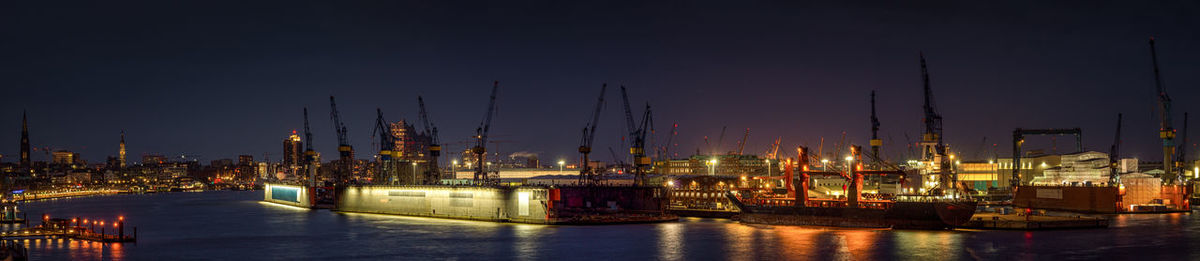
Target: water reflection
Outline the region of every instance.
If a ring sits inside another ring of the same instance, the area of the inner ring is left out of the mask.
[[[683,250],[685,242],[683,235],[684,229],[682,224],[678,223],[665,223],[657,226],[658,238],[658,256],[660,260],[683,260]]]

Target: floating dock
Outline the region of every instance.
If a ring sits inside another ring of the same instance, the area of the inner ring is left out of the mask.
[[[1056,216],[1034,215],[1006,214],[990,213],[977,213],[966,223],[958,228],[1001,230],[1040,230],[1063,229],[1072,229],[1105,228],[1109,226],[1109,220],[1105,218],[1078,216]]]

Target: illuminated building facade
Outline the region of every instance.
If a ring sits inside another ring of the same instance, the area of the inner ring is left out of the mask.
[[[304,146],[300,136],[294,130],[291,135],[287,137],[283,141],[283,166],[292,167],[300,165],[302,163]]]

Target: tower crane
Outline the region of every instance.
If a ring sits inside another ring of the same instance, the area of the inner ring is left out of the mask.
[[[440,139],[437,127],[433,124],[432,124],[424,103],[422,97],[418,95],[419,117],[424,129],[425,135],[429,138],[428,151],[429,163],[426,169],[426,178],[427,184],[437,180],[441,177],[439,162],[441,152]]]
[[[488,135],[494,114],[496,95],[498,87],[498,81],[494,81],[494,84],[490,96],[488,105],[485,116],[476,131],[476,145],[470,150],[475,155],[477,162],[473,179],[480,182],[486,182],[488,178],[485,165],[486,161],[486,148]]]
[[[339,184],[343,184],[349,179],[352,174],[353,158],[353,149],[349,142],[346,128],[344,124],[341,120],[339,111],[337,109],[334,96],[330,96],[330,103],[331,109],[330,116],[333,122],[334,127],[339,144],[338,148],[339,156],[339,170],[335,172],[335,183]]]
[[[592,150],[592,146],[595,136],[596,127],[601,113],[604,100],[604,96],[607,86],[606,84],[602,84],[599,96],[590,121],[586,123],[582,131],[581,143],[578,149],[581,155],[580,161],[581,165],[579,178],[581,183],[586,182],[594,182],[599,181],[601,175],[590,167],[590,162],[589,155]]]

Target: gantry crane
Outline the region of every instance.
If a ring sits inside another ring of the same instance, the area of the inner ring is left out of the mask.
[[[352,174],[353,160],[353,149],[348,140],[347,129],[342,121],[341,122],[340,114],[337,109],[334,96],[330,96],[330,103],[331,109],[330,116],[333,122],[334,127],[339,144],[338,148],[339,154],[339,165],[334,175],[336,184],[344,184],[349,180]]]
[[[607,84],[603,84],[590,121],[586,123],[582,131],[581,143],[578,149],[581,155],[580,163],[581,165],[579,178],[581,183],[590,182],[597,182],[601,177],[600,172],[591,169],[589,155],[592,150],[592,146],[595,136],[596,127],[601,113],[604,100],[604,96]]]
[[[747,142],[748,137],[750,134],[750,128],[746,128],[743,138],[739,141],[738,146],[737,155],[742,155],[744,150],[745,143]]]
[[[433,124],[432,124],[424,103],[422,97],[418,95],[419,117],[424,129],[425,134],[429,140],[428,151],[429,162],[426,168],[425,177],[426,183],[431,183],[439,179],[441,175],[440,171],[439,162],[441,150],[440,140],[437,127]]]
[[[494,81],[494,84],[490,96],[488,105],[485,116],[476,131],[476,145],[471,150],[475,155],[477,162],[473,179],[478,182],[487,182],[488,178],[486,166],[486,148],[488,135],[492,119],[494,114],[496,95],[498,87],[498,81]]]
[[[622,98],[624,102],[624,107],[629,134],[631,138],[630,153],[633,157],[633,165],[632,171],[635,177],[635,184],[639,186],[644,185],[646,172],[648,171],[647,167],[651,165],[650,159],[645,154],[645,140],[648,129],[652,129],[652,114],[650,105],[647,102],[640,125],[634,125],[634,120],[628,99],[626,88],[621,85]]]

